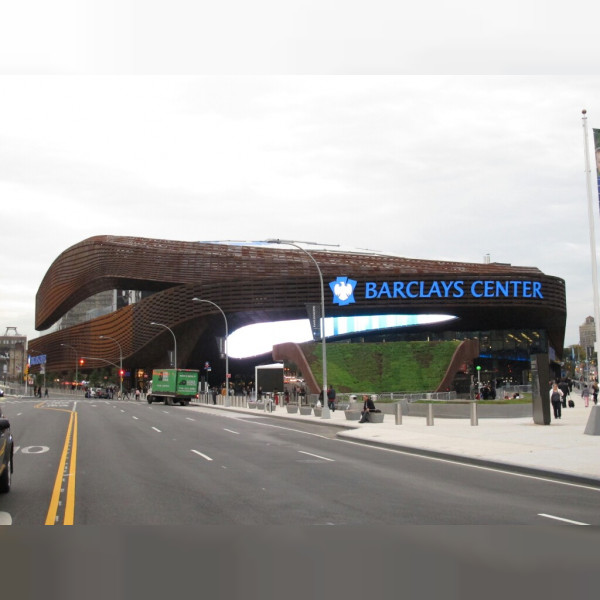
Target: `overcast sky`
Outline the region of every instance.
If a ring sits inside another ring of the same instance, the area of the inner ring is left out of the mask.
[[[35,293],[52,261],[67,248],[93,235],[130,235],[182,241],[282,237],[366,248],[416,258],[479,262],[489,253],[492,261],[531,266],[566,280],[568,311],[566,345],[579,343],[578,326],[594,311],[581,109],[587,108],[590,129],[600,127],[600,83],[595,26],[599,10],[591,1],[570,2],[569,11],[526,1],[489,4],[503,14],[483,10],[486,3],[465,1],[435,8],[429,3],[408,13],[383,1],[339,3],[306,1],[281,8],[279,2],[223,2],[212,8],[189,7],[187,2],[146,2],[142,13],[132,1],[31,3],[6,7],[0,28],[0,191],[2,219],[0,329],[13,326],[32,339],[40,334],[34,328]],[[594,220],[599,233],[597,196],[594,184]]]

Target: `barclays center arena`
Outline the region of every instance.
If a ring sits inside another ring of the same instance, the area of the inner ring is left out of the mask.
[[[557,371],[562,354],[566,322],[565,284],[561,278],[545,274],[535,267],[491,262],[471,263],[415,259],[362,250],[342,249],[277,240],[258,242],[190,242],[105,235],[88,238],[63,251],[48,268],[36,295],[35,325],[41,336],[29,341],[30,353],[46,355],[46,373],[72,373],[76,361],[83,361],[82,369],[109,365],[122,367],[130,387],[142,385],[154,369],[172,366],[201,370],[210,363],[212,384],[217,385],[226,380],[223,341],[225,335],[251,324],[310,319],[315,340],[320,339],[321,305],[325,308],[327,344],[399,341],[477,340],[477,354],[465,368],[467,373],[477,364],[487,376],[520,384],[529,381],[532,355],[547,355],[551,370]],[[230,377],[250,372],[256,364],[273,361],[271,355],[229,360]]]

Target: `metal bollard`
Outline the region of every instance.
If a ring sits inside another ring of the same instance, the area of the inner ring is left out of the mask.
[[[471,406],[470,412],[471,422],[471,426],[477,426],[478,424],[477,407],[477,403],[472,401]]]
[[[433,408],[433,404],[429,403],[428,406],[427,422],[427,426],[433,426],[434,424]]]
[[[402,423],[402,411],[401,404],[399,401],[396,405],[395,416],[395,424],[397,425],[401,425]]]

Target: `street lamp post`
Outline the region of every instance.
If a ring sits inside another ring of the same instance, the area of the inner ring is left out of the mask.
[[[323,278],[321,270],[317,262],[310,252],[309,252],[295,241],[290,240],[268,239],[265,242],[270,243],[288,245],[292,246],[304,252],[310,258],[317,268],[319,276],[321,293],[321,328],[322,344],[323,382],[322,386],[323,390],[322,419],[327,419],[331,418],[327,400],[327,392],[328,388],[327,381],[326,337],[325,332],[325,313],[324,290]],[[308,242],[302,242],[316,245],[316,243]]]
[[[155,322],[151,322],[150,325],[156,326],[160,326],[168,330],[169,330],[173,337],[174,343],[174,364],[176,370],[177,368],[177,344],[175,335],[171,328],[164,324]]]
[[[62,343],[59,345],[73,349],[75,353],[76,365],[76,375],[75,379],[76,385],[76,391],[77,393],[78,385],[78,361],[77,357],[78,353],[75,347],[72,346],[64,343]]]
[[[228,324],[226,316],[224,312],[215,302],[208,300],[198,298],[194,297],[191,301],[202,303],[207,303],[212,305],[218,309],[221,313],[224,319],[225,327],[225,338],[224,342],[225,360],[225,380],[226,398],[225,401],[227,406],[229,402],[229,378],[228,355]]]
[[[106,335],[100,335],[98,339],[108,339],[114,341],[118,345],[120,353],[119,373],[120,381],[120,398],[123,399],[123,356],[122,349],[121,345],[116,339]]]

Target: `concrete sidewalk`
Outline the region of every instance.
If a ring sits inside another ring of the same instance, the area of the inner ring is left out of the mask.
[[[340,410],[331,413],[331,419],[289,413],[283,406],[270,413],[255,409],[204,404],[194,405],[220,410],[272,416],[283,420],[309,422],[338,428],[338,437],[345,440],[392,448],[418,454],[440,457],[449,457],[473,464],[503,466],[512,471],[524,472],[600,486],[600,435],[589,435],[584,432],[592,411],[600,411],[600,405],[586,408],[579,397],[575,397],[576,407],[562,409],[562,418],[546,426],[534,424],[532,418],[508,418],[478,419],[478,425],[471,425],[470,419],[450,419],[434,418],[434,425],[427,425],[427,418],[403,416],[401,424],[395,425],[395,415],[385,415],[383,423],[360,423],[347,420],[344,411]]]

